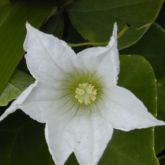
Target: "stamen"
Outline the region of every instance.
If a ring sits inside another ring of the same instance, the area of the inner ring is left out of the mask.
[[[97,90],[94,85],[84,82],[86,83],[79,83],[78,86],[75,91],[75,97],[80,104],[83,104],[88,105],[95,101],[96,99],[97,94]]]

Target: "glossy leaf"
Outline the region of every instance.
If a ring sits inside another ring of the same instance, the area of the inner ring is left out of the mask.
[[[117,22],[119,27],[119,47],[124,48],[130,46],[143,36],[143,35],[148,29],[155,19],[159,12],[162,4],[163,0],[135,0],[137,1],[131,0],[93,0],[79,0],[73,2],[68,9],[69,15],[73,25],[79,32],[84,38],[92,42],[107,42],[111,34],[114,22]]]
[[[124,132],[115,130],[112,140],[109,144],[99,164],[100,165],[105,165],[109,164],[116,165],[158,165],[158,161],[155,154],[154,147],[154,131],[152,127],[147,129],[137,130],[129,132]],[[150,65],[143,57],[137,56],[121,56],[121,72],[119,78],[119,85],[127,88],[133,92],[138,98],[142,100],[147,107],[150,112],[155,115],[156,113],[156,83],[153,70]],[[73,155],[69,160],[67,165],[77,165],[76,161]]]
[[[130,165],[134,164],[147,165],[147,164],[152,165],[157,165],[158,163],[155,155],[154,146],[154,132],[152,128],[148,129],[145,129],[132,131],[127,133],[127,132],[116,131],[113,137],[111,144],[109,145],[101,162],[104,164],[107,160],[110,164],[116,164],[121,165],[125,164]],[[127,57],[122,57],[121,70],[119,82],[119,85],[123,86],[129,89],[140,99],[141,99],[151,113],[156,114],[156,85],[155,80],[154,73],[150,65],[144,58],[136,56],[125,56]]]
[[[33,78],[27,74],[21,71],[17,70],[16,71],[9,82],[8,83],[8,84],[0,96],[0,106],[6,106],[9,102],[18,97],[19,94],[27,87],[33,82]]]
[[[34,4],[26,2],[25,5],[23,2],[15,3],[10,3],[0,6],[0,80],[1,78],[0,85],[0,93],[2,92],[7,83],[15,69],[17,65],[20,61],[23,55],[23,42],[25,35],[25,22],[28,21],[34,26],[40,27],[41,25],[47,18],[51,13],[53,8],[53,5],[49,4],[49,6],[46,2],[41,5],[39,4],[32,5]]]
[[[165,76],[165,30],[160,27],[159,25],[155,24],[154,24],[138,43],[134,45],[129,48],[122,51],[122,53],[127,54],[131,54],[129,53],[136,54],[140,54],[144,56],[151,64],[156,74],[157,78],[160,78]]]

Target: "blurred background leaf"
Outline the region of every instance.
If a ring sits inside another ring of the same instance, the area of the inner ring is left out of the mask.
[[[16,70],[10,81],[9,80],[8,84],[3,92],[0,96],[0,106],[7,106],[9,102],[18,97],[23,90],[31,84],[32,84],[33,80],[33,78],[27,74],[19,70]]]
[[[25,37],[25,21],[29,21],[33,26],[40,27],[43,22],[50,16],[54,7],[52,4],[46,3],[45,2],[41,5],[33,5],[30,0],[29,3],[23,3],[23,1],[21,1],[21,3],[16,2],[10,3],[4,3],[6,4],[0,6],[0,81],[0,93],[1,93],[9,80],[16,67],[20,61],[23,55],[23,41]]]
[[[101,0],[103,1],[97,0],[77,0],[68,8],[68,12],[73,25],[82,36],[86,39],[92,42],[107,42],[111,34],[114,22],[118,22],[120,38],[119,39],[119,47],[124,48],[129,46],[133,44],[139,40],[148,29],[153,22],[156,18],[159,12],[163,2],[163,0],[135,0],[137,1],[129,0]]]
[[[164,103],[165,97],[165,31],[159,24],[155,23],[154,23],[149,30],[138,43],[128,48],[121,51],[121,53],[127,53],[140,54],[144,56],[151,64],[155,72],[156,76],[158,79],[158,92],[157,115],[160,119],[165,120],[165,101]],[[159,158],[160,158],[165,155],[165,128],[163,127],[158,127],[160,128],[155,128],[155,146],[156,152]],[[161,11],[160,15],[157,20],[157,22],[161,23],[162,26],[164,26],[164,21],[165,7],[163,7]]]
[[[149,30],[138,43],[125,50],[121,51],[121,53],[129,53],[140,54],[144,56],[151,64],[154,69],[156,76],[158,79],[158,92],[157,115],[160,119],[165,121],[165,30],[159,25],[155,23],[156,24],[153,24]],[[165,144],[165,128],[163,127],[156,127],[155,130],[155,147],[158,157],[160,157],[165,154]]]
[[[157,24],[153,24],[149,30],[138,43],[134,45],[127,49],[125,49],[120,53],[129,54],[129,53],[136,54],[140,54],[144,56],[151,64],[154,69],[155,73],[157,78],[161,78],[161,77],[165,76],[165,30],[162,28]]]

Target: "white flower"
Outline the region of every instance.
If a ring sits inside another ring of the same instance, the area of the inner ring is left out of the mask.
[[[127,89],[117,86],[117,83],[119,71],[119,61],[117,45],[117,25],[114,26],[113,34],[109,43],[106,47],[95,47],[86,49],[80,52],[76,55],[74,51],[64,42],[51,35],[41,32],[27,24],[27,35],[24,44],[24,48],[27,53],[25,56],[28,68],[33,76],[36,80],[34,84],[30,85],[12,104],[1,117],[0,120],[2,120],[9,114],[13,112],[17,109],[21,109],[32,118],[42,123],[46,123],[45,132],[46,139],[49,149],[54,161],[58,165],[62,165],[73,151],[78,161],[82,165],[95,165],[99,160],[112,136],[113,128],[128,131],[135,129],[145,128],[160,125],[164,125],[165,123],[154,118],[147,110],[143,103]]]

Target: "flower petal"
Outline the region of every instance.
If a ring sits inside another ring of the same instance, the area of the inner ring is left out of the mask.
[[[36,120],[39,122],[45,123],[50,119],[54,117],[60,116],[71,107],[73,107],[73,101],[72,103],[70,99],[71,99],[68,95],[64,96],[62,89],[58,89],[54,87],[50,87],[46,85],[39,82],[38,83],[35,88],[34,87],[31,93],[30,93],[28,98],[24,101],[25,102],[18,107],[21,109],[28,115],[35,120]]]
[[[102,111],[102,112],[104,116],[108,121],[112,123],[113,128],[119,129],[122,130],[127,131],[135,129],[145,128],[150,127],[162,125],[165,125],[165,122],[158,120],[149,112],[148,113],[147,109],[143,103],[132,93],[128,90],[124,88],[120,87],[116,87],[110,91],[110,96],[108,97],[106,102],[104,102],[105,106],[106,106],[105,111]]]
[[[54,83],[55,79],[61,75],[61,72],[67,72],[69,67],[72,65],[70,65],[71,63],[72,57],[76,56],[74,52],[64,41],[60,40],[52,35],[44,33],[36,29],[29,24],[27,22],[26,26],[27,30],[27,33],[24,44],[24,48],[27,53],[25,56],[26,58],[27,65],[31,73],[34,77],[40,81],[44,82],[51,85]]]
[[[75,144],[75,140],[73,136],[72,132],[66,131],[66,129],[68,125],[68,123],[70,123],[75,114],[75,110],[76,110],[74,106],[71,107],[73,108],[64,107],[69,109],[67,110],[69,111],[64,111],[66,112],[61,115],[57,116],[55,116],[50,120],[46,123],[45,134],[45,135],[49,150],[55,163],[59,165],[63,165],[66,160],[73,151]],[[62,110],[61,108],[60,111]],[[76,128],[76,125],[75,126]]]
[[[77,65],[75,64],[77,67],[77,68],[80,67],[84,70],[84,68],[87,68],[88,71],[97,72],[99,73],[101,77],[105,78],[107,83],[110,84],[116,84],[117,82],[119,70],[119,55],[117,45],[117,26],[115,23],[114,27],[113,34],[108,45],[105,47],[95,47],[86,49],[78,53],[78,60]]]
[[[36,86],[33,89],[29,95],[23,103],[19,105],[19,108],[33,119],[39,121],[37,122],[45,123],[47,120],[49,115],[51,115],[52,108],[54,104],[55,100],[56,94],[55,90],[42,84],[38,82]]]
[[[105,121],[100,115],[99,117],[99,113],[94,113],[88,109],[85,109],[89,112],[82,111],[80,110],[76,116],[74,118],[71,123],[67,126],[66,130],[72,134],[75,142],[76,142],[74,152],[79,163],[79,164],[86,165],[93,165],[97,164],[103,153],[108,143],[112,136],[113,130],[113,129],[110,124]]]
[[[72,110],[68,111],[68,113],[58,117],[53,120],[49,120],[47,124],[46,125],[45,134],[46,138],[49,148],[49,150],[56,164],[63,165],[66,160],[71,153],[74,152],[78,160],[79,164],[92,165],[93,165],[97,164],[103,153],[108,143],[112,136],[113,130],[113,128],[98,114],[91,113],[90,111],[86,112],[81,110],[76,113],[75,108],[75,106]]]
[[[55,87],[51,87],[47,86],[46,85],[36,81],[36,82],[28,87],[11,105],[0,118],[0,120],[2,120],[11,113],[12,113],[17,110],[15,109],[20,109],[25,113],[31,117],[33,119],[39,121],[37,122],[46,123],[51,117],[60,115],[59,116],[69,109],[67,108],[73,106],[70,101],[70,97],[63,96],[63,91],[59,89],[58,91]]]
[[[37,80],[34,84],[32,84],[24,90],[16,100],[12,102],[13,103],[9,106],[8,110],[7,108],[6,110],[0,117],[0,121],[1,121],[9,115],[14,112],[18,109],[19,109],[19,107],[22,103],[23,105],[23,103],[29,95],[33,89],[37,84]]]

